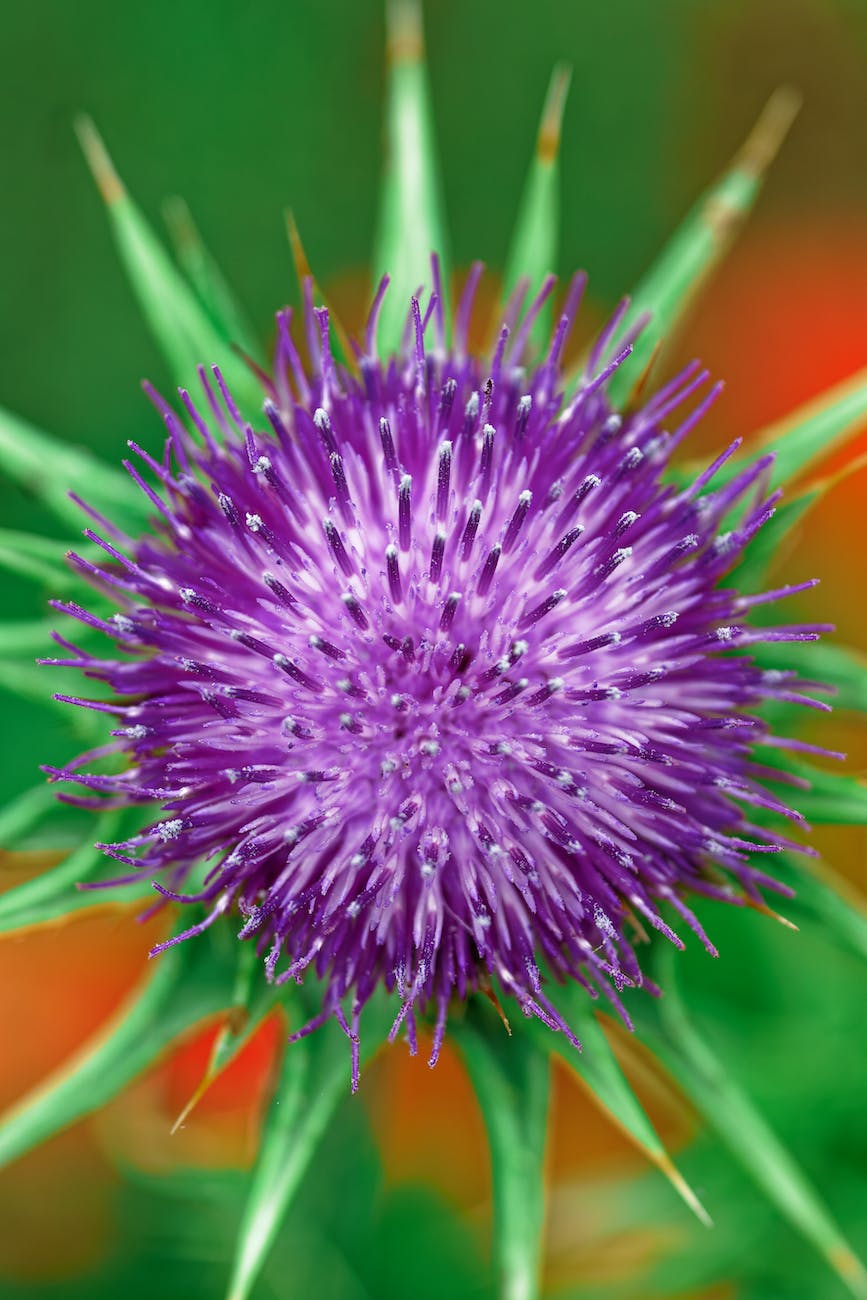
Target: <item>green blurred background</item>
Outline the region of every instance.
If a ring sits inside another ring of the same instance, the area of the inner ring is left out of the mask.
[[[696,310],[680,355],[700,354],[731,386],[702,436],[707,446],[772,419],[867,362],[867,6],[860,0],[570,0],[429,0],[426,11],[429,58],[455,264],[501,267],[552,63],[565,58],[575,69],[563,136],[562,274],[586,266],[591,276],[589,315],[597,319],[636,279],[694,197],[727,162],[776,84],[794,82],[806,102],[746,234]],[[5,236],[0,247],[0,402],[67,439],[119,460],[128,437],[155,444],[160,427],[138,385],[143,375],[167,390],[167,377],[113,254],[105,217],[70,128],[79,110],[93,115],[129,188],[156,223],[165,197],[180,193],[263,338],[294,285],[282,214],[292,205],[314,270],[351,316],[363,302],[381,159],[384,31],[380,0],[230,4],[222,0],[154,0],[146,7],[85,2],[6,6],[0,104]],[[203,1053],[157,1071],[99,1120],[61,1139],[0,1178],[0,1297],[220,1296],[253,1140],[255,1109],[245,1099],[268,1072],[265,1041],[201,1118],[198,1130],[170,1144],[164,1134]],[[474,1104],[452,1062],[433,1077],[400,1061],[371,1070],[363,1103],[346,1108],[262,1285],[261,1297],[491,1296],[484,1263],[488,1185]],[[685,1157],[720,1224],[712,1238],[700,1233],[568,1082],[560,1080],[552,1158],[551,1290],[564,1296],[732,1295],[758,1300],[835,1300],[843,1293],[759,1204],[709,1139],[690,1141],[693,1123],[650,1082],[647,1102]],[[693,1001],[814,1175],[858,1245],[867,1238],[863,969],[813,932],[794,941],[762,918],[704,913],[727,960],[686,957]],[[0,1100],[10,1101],[109,1013],[140,970],[149,935],[113,915],[0,947],[4,1052]],[[866,483],[856,474],[811,522],[789,562],[798,575],[828,578],[810,610],[835,619],[849,640],[867,646],[862,600],[866,562],[859,524]],[[36,764],[73,745],[50,714],[3,699],[7,736],[0,777],[9,792],[34,784]],[[845,875],[863,878],[863,832],[826,831],[821,843]],[[3,526],[58,531],[32,500],[3,483]],[[39,615],[42,596],[10,580],[4,604],[21,618]],[[841,718],[829,743],[845,743],[863,767],[864,739]]]

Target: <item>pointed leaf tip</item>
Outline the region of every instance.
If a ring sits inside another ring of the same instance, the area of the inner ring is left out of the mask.
[[[109,206],[124,198],[125,189],[121,180],[117,173],[103,140],[91,118],[83,113],[74,118],[73,127],[86,161],[103,199]]]
[[[535,1018],[521,1018],[516,1031],[531,1035],[539,1045],[558,1057],[577,1078],[599,1108],[668,1180],[687,1206],[704,1225],[711,1225],[710,1216],[696,1194],[673,1163],[627,1078],[588,997],[581,988],[562,989],[558,995],[560,1007],[584,1046],[580,1055],[562,1033],[554,1033]]]
[[[373,266],[375,283],[387,274],[392,282],[381,308],[379,335],[385,352],[399,349],[413,294],[422,286],[431,286],[431,253],[438,253],[442,269],[441,284],[444,295],[448,284],[447,237],[431,103],[424,56],[424,41],[421,4],[414,0],[391,0],[387,8],[386,166],[381,189],[379,222]],[[448,323],[448,311],[443,303],[443,318]]]
[[[400,62],[421,63],[424,57],[424,41],[422,11],[420,0],[388,0],[386,11],[387,38],[386,57],[389,65]]]
[[[667,992],[655,1006],[636,1005],[645,1035],[652,1041],[655,1050],[708,1124],[712,1126],[733,1155],[782,1216],[816,1249],[858,1300],[867,1300],[867,1273],[802,1169],[722,1060],[717,1055],[703,1034],[694,1026],[680,998],[674,974],[672,954],[659,949],[663,969],[659,981]]]
[[[800,94],[793,88],[785,85],[774,92],[728,169],[698,200],[633,292],[631,310],[622,324],[627,329],[649,312],[651,319],[637,339],[631,360],[612,376],[608,391],[614,404],[623,404],[637,373],[641,370],[659,339],[670,340],[698,294],[728,250],[758,197],[764,174],[780,148],[800,106]]]
[[[572,75],[571,65],[560,63],[553,70],[545,103],[537,139],[537,156],[541,162],[549,164],[554,162],[559,152],[562,123]]]
[[[137,1075],[154,1062],[182,1034],[226,1005],[230,995],[226,966],[213,940],[173,948],[158,964],[115,1014],[74,1056],[0,1118],[0,1167],[5,1166],[110,1100]]]
[[[782,85],[776,89],[767,102],[754,126],[734,160],[734,167],[739,168],[758,178],[766,172],[777,155],[802,106],[803,98],[799,90],[792,85]]]
[[[189,387],[196,376],[198,365],[218,364],[240,406],[261,410],[262,394],[258,383],[225,340],[209,314],[119,179],[102,139],[90,119],[82,118],[76,121],[76,129],[85,157],[107,206],[108,215],[120,257],[136,299],[175,380],[180,386]]]
[[[313,287],[314,296],[328,311],[330,328],[333,334],[332,349],[335,359],[349,369],[357,372],[356,361],[349,334],[331,303],[324,293],[311,268],[293,210],[289,208],[285,212],[286,229],[299,292],[303,296],[305,283],[309,281]]]
[[[530,167],[506,261],[500,307],[494,325],[499,328],[505,305],[519,281],[526,280],[534,293],[549,274],[555,271],[558,255],[559,231],[559,150],[563,117],[571,79],[571,67],[559,63],[553,70],[538,130],[535,154]],[[530,337],[536,347],[541,348],[550,333],[552,308],[550,300],[539,313],[533,325]]]

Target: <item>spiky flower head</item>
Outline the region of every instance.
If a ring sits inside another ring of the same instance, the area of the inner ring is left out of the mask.
[[[743,651],[759,640],[814,639],[816,628],[755,628],[746,621],[753,603],[725,580],[775,505],[762,486],[773,457],[761,458],[714,489],[714,467],[680,488],[662,483],[672,455],[717,390],[690,406],[708,378],[692,366],[636,410],[612,411],[605,385],[630,350],[616,315],[570,383],[560,359],[584,281],[578,276],[546,353],[533,360],[527,337],[553,285],[550,280],[523,316],[506,322],[491,356],[476,357],[466,344],[475,279],[459,306],[451,347],[437,290],[423,309],[414,298],[400,353],[380,358],[374,341],[383,285],[352,368],[334,361],[325,309],[305,312],[310,363],[302,365],[284,312],[263,417],[240,413],[219,371],[202,375],[202,402],[181,391],[188,426],[157,398],[169,432],[163,458],[127,467],[153,506],[153,529],[138,539],[88,529],[104,558],[74,562],[118,602],[108,621],[62,604],[116,641],[117,657],[63,659],[110,686],[115,739],[100,752],[126,759],[113,774],[52,771],[94,789],[93,803],[159,801],[159,817],[111,853],[171,898],[206,904],[206,914],[169,943],[197,934],[226,912],[240,913],[239,934],[262,954],[268,978],[282,984],[313,970],[327,982],[320,1020],[335,1014],[357,1040],[359,1012],[379,984],[396,993],[394,1034],[404,1020],[413,1042],[418,1011],[436,1016],[432,1063],[440,1050],[450,1000],[494,981],[523,1009],[573,1036],[543,983],[540,969],[609,993],[643,981],[629,933],[644,920],[678,941],[659,911],[667,903],[702,933],[685,899],[693,893],[761,901],[759,886],[775,886],[761,864],[788,841],[747,816],[752,805],[794,816],[761,786],[752,744],[773,743],[754,711],[762,701],[792,694],[787,674],[765,673]],[[208,873],[192,889],[188,882],[204,860]]]

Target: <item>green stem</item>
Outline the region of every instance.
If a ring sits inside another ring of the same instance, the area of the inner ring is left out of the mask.
[[[487,1008],[471,1003],[466,1019],[454,1033],[477,1095],[487,1129],[491,1153],[494,1203],[494,1248],[501,1280],[501,1300],[539,1300],[545,1208],[544,1161],[550,1066],[548,1054],[523,1035],[510,1036]]]

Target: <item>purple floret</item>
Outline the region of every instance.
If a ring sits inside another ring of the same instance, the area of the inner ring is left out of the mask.
[[[570,386],[559,363],[569,324],[564,316],[546,356],[527,368],[530,328],[550,285],[484,360],[467,350],[473,280],[449,346],[435,297],[423,317],[415,300],[400,356],[377,356],[374,318],[350,370],[332,359],[326,311],[305,311],[309,364],[303,365],[281,312],[274,375],[261,420],[247,425],[221,380],[202,371],[202,409],[181,393],[190,428],[156,397],[169,433],[164,459],[127,467],[155,507],[151,535],[129,540],[103,522],[103,564],[75,561],[120,610],[105,622],[76,607],[60,606],[114,638],[118,657],[66,659],[108,684],[117,699],[104,708],[120,720],[112,749],[129,758],[119,774],[85,775],[79,763],[51,774],[93,789],[92,804],[161,803],[158,820],[110,853],[170,898],[205,904],[205,918],[179,937],[195,935],[229,910],[241,914],[240,937],[256,944],[270,981],[296,980],[310,969],[327,982],[322,1014],[300,1033],[334,1014],[356,1041],[360,1010],[379,985],[396,992],[394,1036],[403,1022],[414,1046],[417,1012],[434,1021],[432,1064],[440,1051],[450,1000],[496,981],[529,1014],[574,1037],[548,996],[539,970],[611,996],[643,979],[629,937],[646,922],[680,943],[659,912],[675,910],[714,951],[683,899],[690,894],[761,902],[760,887],[781,888],[754,862],[791,844],[748,816],[750,806],[797,818],[762,785],[752,746],[772,741],[755,710],[768,699],[793,697],[792,674],[762,672],[742,650],[759,640],[815,639],[819,627],[754,627],[745,620],[755,600],[721,584],[774,507],[766,491],[770,456],[757,460],[716,491],[708,484],[725,456],[686,489],[662,484],[673,451],[717,393],[713,388],[687,416],[676,414],[708,379],[692,365],[639,409],[618,415],[607,403],[605,381],[626,354],[616,317]],[[185,895],[195,866],[205,860],[209,874]]]

